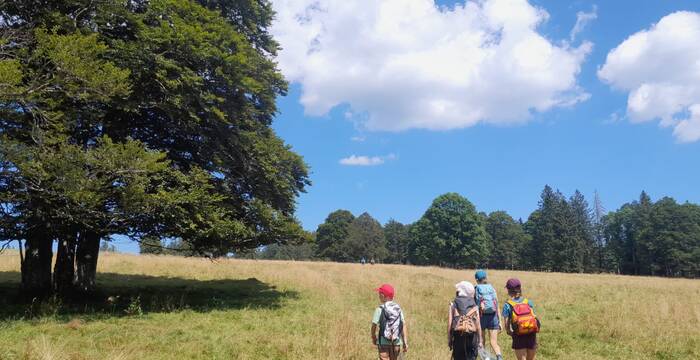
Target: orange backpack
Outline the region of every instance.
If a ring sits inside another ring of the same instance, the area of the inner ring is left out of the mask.
[[[467,333],[476,333],[478,330],[477,326],[478,307],[474,306],[464,314],[460,314],[455,304],[454,309],[455,314],[453,316],[456,320],[456,324],[453,325],[454,331],[459,332],[463,334]]]
[[[512,307],[511,318],[511,324],[513,331],[516,335],[526,335],[539,332],[540,328],[540,324],[532,308],[529,304],[528,299],[523,299],[522,303],[517,303],[511,299],[507,302]]]

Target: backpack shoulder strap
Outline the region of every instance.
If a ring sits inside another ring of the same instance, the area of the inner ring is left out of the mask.
[[[387,322],[385,306],[383,304],[378,307],[382,310],[381,311],[379,323],[379,326],[380,338],[383,336],[385,327],[386,327],[386,320]]]

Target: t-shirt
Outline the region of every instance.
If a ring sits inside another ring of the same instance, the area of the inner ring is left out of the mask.
[[[373,315],[372,323],[375,324],[379,327],[380,325],[380,321],[382,314],[382,307],[377,307]],[[379,329],[380,334],[379,339],[379,345],[389,345],[392,343],[381,334],[381,329]],[[400,334],[398,340],[394,342],[394,345],[403,345],[402,334]],[[404,315],[402,310],[400,316],[401,322],[405,324]]]
[[[513,310],[512,306],[507,302],[505,302],[503,306],[502,315],[504,318],[509,319]],[[510,300],[512,300],[516,303],[522,303],[525,298],[521,297],[517,298],[513,298]],[[534,304],[532,300],[528,299],[528,303],[533,310],[534,310]]]

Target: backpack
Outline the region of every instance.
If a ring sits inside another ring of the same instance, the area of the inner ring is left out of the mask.
[[[452,326],[453,326],[453,331],[459,332],[463,334],[472,334],[477,332],[478,308],[477,306],[473,306],[467,309],[466,313],[461,313],[458,306],[454,303],[453,308],[454,310]]]
[[[511,316],[511,324],[514,334],[519,335],[526,335],[536,333],[540,331],[540,323],[535,314],[534,315],[534,310],[530,305],[528,299],[524,298],[521,303],[517,303],[511,299],[507,303],[512,307]]]
[[[381,310],[380,325],[380,335],[392,343],[394,343],[402,336],[403,324],[400,306],[394,302],[388,302],[380,306]]]
[[[482,314],[493,314],[497,312],[498,307],[495,290],[492,285],[488,284],[477,284],[476,287],[476,291],[480,300],[478,304]]]

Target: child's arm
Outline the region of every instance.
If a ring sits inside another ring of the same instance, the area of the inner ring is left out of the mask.
[[[402,351],[407,352],[408,346],[407,327],[406,323],[404,321],[402,329],[403,349],[404,350]]]
[[[452,319],[453,310],[452,305],[450,305],[450,309],[448,315],[448,325],[447,329],[448,345],[451,350],[452,347],[452,325],[453,317]]]
[[[481,323],[479,311],[477,311],[477,324],[478,342],[480,348],[483,344],[483,332],[481,327]]]
[[[377,325],[374,323],[372,323],[371,332],[371,336],[373,345],[377,346],[377,334],[376,336],[377,330]]]

